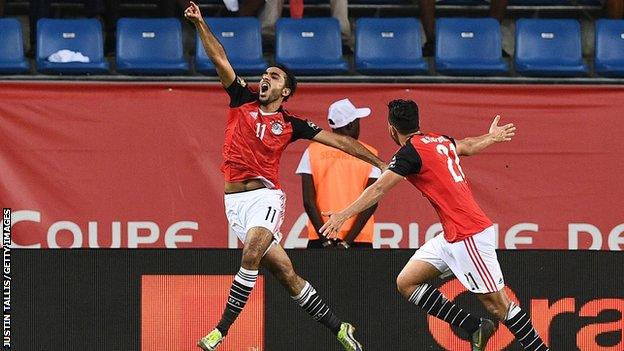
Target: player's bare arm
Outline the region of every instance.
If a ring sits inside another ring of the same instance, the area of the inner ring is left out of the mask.
[[[502,126],[498,126],[498,122],[500,121],[500,116],[496,115],[491,125],[488,133],[477,137],[469,137],[456,141],[456,145],[458,154],[464,156],[468,156],[476,154],[480,152],[484,149],[496,143],[510,141],[515,134],[516,127],[511,123]]]
[[[349,246],[353,243],[364,227],[370,218],[376,210],[378,204],[373,204],[372,206],[357,214],[354,222],[352,226],[349,230],[344,238],[344,242]],[[366,187],[372,186],[377,179],[369,178]]]
[[[323,144],[329,146],[339,149],[372,165],[384,171],[387,167],[387,164],[380,159],[369,150],[356,140],[348,136],[338,134],[322,130],[313,139],[313,140]]]
[[[227,57],[225,50],[221,44],[211,31],[202,16],[200,9],[194,2],[190,2],[189,6],[184,12],[184,16],[195,25],[203,45],[205,51],[215,66],[218,75],[223,86],[227,88],[234,82],[236,75]]]
[[[380,201],[393,187],[405,178],[398,174],[390,170],[386,170],[377,181],[367,188],[364,191],[353,203],[341,211],[336,213],[330,212],[323,212],[322,214],[329,217],[328,221],[321,228],[322,235],[329,237],[333,237],[340,229],[346,220],[359,213],[369,208]]]

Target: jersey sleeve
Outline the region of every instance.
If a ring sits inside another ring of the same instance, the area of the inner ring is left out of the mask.
[[[444,135],[442,136],[450,140],[452,144],[456,146],[456,143],[455,139],[447,135]]]
[[[291,139],[293,141],[300,139],[306,139],[310,140],[314,138],[322,129],[309,120],[304,120],[291,116],[290,116],[285,119],[290,122],[292,126],[293,132]]]
[[[404,177],[413,174],[418,174],[422,166],[422,160],[418,153],[412,144],[408,141],[404,146],[400,148],[396,154],[393,157],[388,167],[388,169]]]
[[[309,149],[306,149],[302,156],[302,157],[298,166],[295,173],[298,174],[312,174],[310,159],[309,153]]]
[[[230,102],[229,106],[232,108],[238,107],[244,104],[258,99],[258,95],[252,90],[250,88],[245,81],[245,80],[238,76],[237,76],[233,83],[225,89],[228,94],[230,98]]]

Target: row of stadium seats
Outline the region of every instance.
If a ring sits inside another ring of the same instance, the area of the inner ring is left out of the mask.
[[[514,70],[522,75],[562,77],[587,75],[590,70],[582,58],[580,24],[574,19],[519,19],[516,23]],[[502,57],[502,44],[500,26],[496,20],[489,18],[442,18],[437,21],[435,67],[438,73],[452,75],[509,75],[510,67]],[[412,75],[425,74],[429,71],[428,63],[422,58],[420,25],[415,18],[359,18],[356,23],[355,70],[362,74],[381,75]],[[117,25],[116,72],[124,74],[167,75],[189,74],[190,66],[183,52],[181,23],[177,18],[145,19],[122,18]],[[101,23],[94,19],[41,19],[37,24],[36,68],[40,73],[59,74],[106,74],[110,72],[109,64],[104,55]],[[277,22],[275,62],[286,64],[297,74],[310,75],[346,74],[350,68],[342,53],[339,23],[333,18],[309,18],[296,20],[283,18]],[[259,21],[255,18],[206,18],[207,22],[224,46],[235,69],[242,74],[249,75],[261,73],[268,66],[263,57]],[[594,64],[596,73],[606,76],[624,77],[624,20],[597,20],[596,25],[596,39]],[[20,23],[14,19],[0,19],[0,73],[11,74],[25,73],[30,70],[28,61],[24,57]],[[214,76],[214,67],[197,39],[195,62],[195,71]],[[63,49],[78,52],[89,58],[89,62],[51,62],[49,57]]]

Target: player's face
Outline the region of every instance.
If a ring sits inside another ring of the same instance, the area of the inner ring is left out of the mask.
[[[393,140],[397,145],[401,146],[398,136],[398,133],[396,129],[389,123],[388,124],[388,130],[390,135]]]
[[[285,87],[285,73],[280,69],[276,67],[269,67],[262,76],[259,87],[259,99],[262,104],[269,104],[283,97],[289,93],[289,89]]]

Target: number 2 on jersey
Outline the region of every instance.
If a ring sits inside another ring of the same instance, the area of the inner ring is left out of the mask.
[[[449,171],[455,182],[460,182],[465,181],[465,176],[459,162],[459,158],[457,154],[455,147],[453,143],[449,144],[450,148],[450,153],[448,148],[442,144],[438,144],[436,148],[439,153],[445,155],[447,158],[447,164]],[[455,168],[456,165],[457,171]]]

